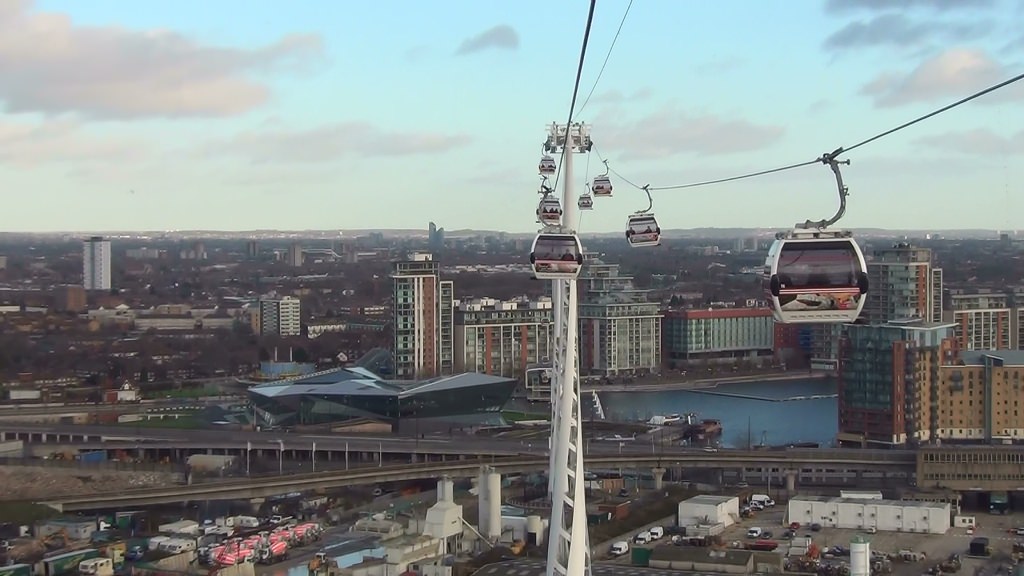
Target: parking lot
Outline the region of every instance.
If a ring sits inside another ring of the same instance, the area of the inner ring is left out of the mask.
[[[960,554],[963,566],[959,573],[970,576],[996,576],[1002,568],[1005,574],[1009,574],[1013,544],[1017,541],[1024,542],[1024,536],[1017,536],[1010,531],[1017,527],[1024,527],[1024,513],[1003,516],[984,513],[965,513],[975,517],[977,526],[973,535],[963,528],[951,528],[945,535],[934,535],[899,532],[879,532],[871,535],[860,530],[824,528],[816,532],[802,526],[797,532],[797,537],[809,536],[820,549],[840,546],[848,550],[853,537],[860,535],[870,542],[872,552],[895,554],[901,551],[910,551],[924,554],[926,559],[918,562],[893,562],[893,576],[919,576],[952,554]],[[788,542],[782,538],[788,527],[785,517],[785,505],[779,505],[760,512],[729,527],[720,536],[726,546],[750,541],[746,532],[754,526],[771,533],[770,539],[780,542],[778,553],[787,554]],[[967,558],[969,542],[980,535],[989,538],[992,555],[987,559]],[[670,536],[650,544],[646,547],[673,546]],[[823,557],[824,562],[849,563],[848,551],[846,557]],[[629,564],[629,555],[615,559],[616,563]]]

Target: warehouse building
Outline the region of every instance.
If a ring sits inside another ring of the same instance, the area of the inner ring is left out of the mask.
[[[724,528],[739,521],[739,502],[738,497],[709,495],[698,495],[679,503],[678,508],[677,520],[679,526],[720,525]]]
[[[787,512],[788,522],[795,522],[805,525],[818,524],[823,527],[860,530],[873,528],[878,531],[893,531],[938,534],[945,534],[951,526],[951,508],[949,503],[909,501],[875,500],[812,496],[800,496],[789,500]]]

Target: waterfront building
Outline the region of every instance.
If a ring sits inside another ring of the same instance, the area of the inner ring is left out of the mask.
[[[621,275],[618,264],[607,264],[595,258],[585,260],[578,282],[579,298],[579,359],[581,375],[607,377],[658,372],[661,365],[662,335],[662,317],[659,304],[648,300],[648,291],[635,288],[631,277]]]
[[[454,343],[455,353],[455,367],[458,372],[469,371],[519,379],[524,375],[528,366],[550,362],[551,354],[553,312],[551,299],[546,297],[534,301],[523,299],[504,301],[487,298],[468,300],[459,303],[455,311]]]
[[[840,344],[838,441],[843,444],[893,446],[925,442],[938,436],[940,418],[936,399],[940,382],[940,366],[954,363],[957,351],[953,325],[915,320],[908,320],[877,325],[848,325]]]
[[[721,308],[713,309],[666,310],[662,323],[663,333],[663,353],[665,361],[670,367],[712,363],[732,363],[739,359],[746,359],[758,362],[771,360],[774,348],[775,323],[770,308]]]

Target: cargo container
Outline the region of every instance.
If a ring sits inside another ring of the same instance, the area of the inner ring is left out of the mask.
[[[641,567],[649,567],[650,561],[652,555],[653,549],[636,546],[631,550],[631,562],[632,566]]]
[[[32,576],[32,566],[27,564],[16,564],[7,566],[0,567],[0,576]]]
[[[162,534],[198,534],[199,530],[199,525],[197,522],[188,520],[183,520],[161,525],[158,528],[158,532]]]
[[[107,454],[105,450],[95,450],[93,451],[81,452],[78,456],[78,460],[85,463],[101,463],[107,461]]]
[[[17,401],[40,400],[42,395],[41,390],[37,389],[13,389],[9,391],[9,399],[12,401]]]
[[[63,576],[77,573],[78,565],[84,560],[95,558],[99,557],[99,552],[95,549],[84,549],[45,558],[40,562],[42,568],[37,571],[37,576]]]

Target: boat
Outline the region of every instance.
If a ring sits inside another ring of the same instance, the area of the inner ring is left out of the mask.
[[[650,425],[658,426],[665,425],[671,425],[682,421],[683,417],[677,413],[674,413],[666,415],[655,415],[645,422]]]
[[[705,419],[698,423],[692,423],[688,425],[682,436],[683,439],[692,441],[697,440],[707,440],[722,435],[723,428],[720,420],[714,419]]]

